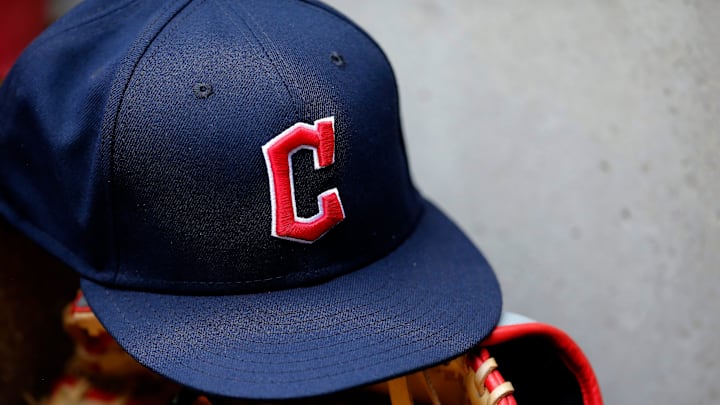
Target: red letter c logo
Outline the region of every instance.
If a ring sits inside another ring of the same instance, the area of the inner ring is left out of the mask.
[[[298,242],[311,243],[317,240],[345,218],[345,215],[337,188],[333,188],[318,195],[318,213],[309,218],[299,217],[297,213],[292,167],[292,155],[300,149],[310,149],[313,153],[315,170],[334,164],[335,143],[334,134],[334,116],[315,121],[313,125],[298,122],[272,139],[262,147],[269,176],[272,211],[272,236]]]

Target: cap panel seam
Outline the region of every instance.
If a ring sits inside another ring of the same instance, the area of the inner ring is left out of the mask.
[[[82,27],[102,19],[123,9],[130,6],[134,3],[136,3],[140,0],[129,0],[99,14],[91,16],[87,19],[65,28],[56,32],[51,32],[50,35],[45,36],[41,36],[28,47],[28,50],[36,48],[65,33]]]
[[[338,19],[352,27],[372,44],[376,51],[380,53],[394,84],[396,90],[392,101],[399,115],[400,107],[400,99],[397,78],[389,58],[379,43],[362,28],[352,20],[339,11],[324,3],[313,0],[296,0],[302,5],[309,8],[314,8],[322,11]],[[405,142],[402,135],[403,133],[401,119],[398,120],[399,141],[403,151],[403,155],[406,165],[410,165],[405,146]],[[410,174],[409,169],[407,174],[411,185],[415,189],[411,172]]]
[[[298,95],[294,94],[285,79],[287,75],[283,75],[280,68],[274,59],[270,54],[266,45],[256,34],[256,30],[259,31],[267,38],[267,36],[263,30],[259,28],[252,14],[245,8],[241,2],[237,2],[236,5],[241,8],[245,14],[252,22],[253,26],[226,1],[221,0],[217,3],[225,3],[223,7],[226,12],[229,11],[241,20],[245,25],[257,44],[260,48],[270,64],[274,69],[276,74],[286,91],[288,96],[293,102],[294,110],[296,119],[295,120],[297,123],[301,119],[298,100]],[[229,19],[233,24],[237,25],[236,21],[231,18]],[[271,41],[266,44],[272,46]]]
[[[280,57],[282,54],[277,48],[268,34],[263,30],[261,25],[257,23],[254,16],[240,3],[238,3],[244,10],[255,26],[257,31],[265,38],[265,41],[259,41],[265,44],[263,48],[272,50],[273,56],[276,58],[271,58],[268,51],[268,57],[270,57],[274,64],[283,65],[282,69],[278,68],[278,72],[287,88],[291,87],[286,80],[292,81],[293,88],[297,89],[301,87],[300,83],[295,80],[295,76],[286,62],[286,58]],[[298,121],[301,119],[300,107],[306,103],[307,101],[301,92],[293,92],[289,90],[290,94],[296,96],[295,101],[300,101],[300,104],[296,104],[298,117]],[[313,117],[317,119],[321,117]]]
[[[424,204],[420,203],[412,222],[397,239],[396,243],[388,250],[380,252],[372,257],[361,260],[346,269],[340,270],[336,267],[330,266],[303,272],[251,280],[231,281],[166,280],[159,279],[145,280],[150,284],[140,289],[147,291],[159,291],[168,286],[221,286],[248,286],[252,288],[272,281],[286,279],[290,277],[318,275],[324,273],[327,278],[334,278],[353,271],[383,258],[391,254],[411,237],[422,217],[425,210]],[[184,4],[177,9],[147,41],[132,67],[125,82],[114,118],[111,134],[110,175],[111,180],[115,180],[115,153],[116,135],[120,117],[124,104],[122,97],[126,94],[134,78],[141,72],[139,68],[141,61],[153,55],[156,50],[150,49],[162,33],[175,30],[175,25],[169,25],[189,16],[189,12],[180,16],[188,7],[199,7],[205,0],[186,0]],[[252,15],[245,7],[238,3],[251,22],[242,16],[228,1],[215,1],[214,3],[222,7],[224,13],[230,17],[228,12],[240,19],[250,33],[270,64],[292,100],[299,101],[298,96],[290,90],[288,83],[283,79],[285,70],[280,68],[267,48],[273,46],[270,40],[266,45],[258,36],[258,31],[267,38],[267,34],[262,29],[256,28],[250,25],[257,25]],[[121,263],[118,259],[122,253],[119,242],[120,238],[116,225],[119,221],[118,214],[113,205],[114,200],[110,199],[112,215],[113,236],[115,244],[116,260],[115,273],[110,283],[117,285],[121,277]],[[166,6],[147,27],[153,27],[168,12]],[[139,288],[136,282],[125,280],[126,288]],[[116,195],[115,182],[110,182],[111,195]],[[237,20],[229,17],[229,21],[243,31]],[[383,56],[382,51],[373,40],[374,47]],[[300,120],[297,102],[295,108],[295,114]],[[385,58],[388,69],[393,70]],[[357,30],[367,37],[363,30]],[[275,50],[276,57],[281,53]]]
[[[0,201],[0,208],[5,207],[4,214],[5,219],[19,229],[26,230],[26,235],[35,242],[44,247],[63,262],[69,266],[83,272],[91,272],[100,270],[79,255],[56,237],[36,224],[34,220],[25,215],[19,215],[7,205]],[[66,33],[77,30],[93,23],[104,19],[138,2],[138,0],[130,0],[121,3],[69,26],[53,31],[46,31],[48,35],[41,35],[26,48],[23,54],[31,53],[44,46],[51,41]],[[102,134],[100,134],[98,144],[95,149],[99,149],[102,156]],[[12,92],[6,91],[0,93],[3,97],[0,101],[6,100]],[[5,82],[7,88],[17,75],[11,75]],[[4,130],[11,124],[3,122],[7,126],[0,126],[0,130]],[[112,256],[114,247],[111,241],[109,248]],[[109,266],[112,267],[112,257]],[[62,19],[55,23],[62,23]]]
[[[371,42],[376,49],[380,52],[393,75],[393,80],[396,81],[392,67],[389,62],[389,59],[379,44],[364,30],[353,21],[337,10],[329,6],[329,5],[311,0],[297,0],[306,7],[310,7],[318,9],[333,16],[341,20],[349,25]]]
[[[111,129],[108,138],[109,145],[108,168],[108,185],[107,189],[108,209],[110,211],[112,240],[114,257],[114,274],[112,278],[114,284],[117,280],[120,268],[120,250],[117,242],[118,238],[117,227],[118,220],[113,197],[117,194],[114,181],[115,177],[115,143],[119,117],[124,104],[124,97],[140,62],[151,45],[165,28],[192,0],[184,0],[180,3],[169,2],[158,12],[153,20],[144,27],[146,27],[141,36],[137,37],[126,57],[133,53],[138,52],[138,48],[142,45],[138,55],[134,59],[126,77],[117,77],[112,81],[115,82],[123,78],[124,82],[118,96],[117,106],[112,115]],[[168,19],[148,38],[144,36],[149,29],[154,29],[156,25],[163,17]],[[165,15],[169,9],[177,4],[177,9],[169,16]],[[130,61],[122,61],[121,66],[128,62]]]
[[[122,97],[126,94],[134,78],[142,71],[139,67],[142,60],[155,54],[156,50],[149,50],[163,32],[167,32],[166,28],[171,31],[177,29],[175,25],[169,27],[171,23],[177,22],[188,17],[189,13],[179,15],[189,7],[197,7],[207,0],[187,0],[187,4],[179,8],[150,39],[133,65],[122,91]],[[178,285],[243,285],[263,283],[287,278],[286,274],[262,279],[226,282],[218,281],[190,281],[154,280],[155,283]],[[110,155],[110,177],[113,181],[115,177],[115,154],[116,134],[124,104],[121,99],[115,114],[111,138]],[[274,63],[260,41],[255,34],[249,24],[239,15],[230,8],[234,15],[241,19],[268,60],[275,70],[276,74],[283,84],[288,94],[292,99],[292,94],[287,85],[283,80],[278,68]],[[113,235],[117,257],[121,256],[119,240],[120,236],[115,225],[119,222],[117,210],[111,208],[113,220]],[[120,276],[121,262],[116,259],[115,273],[110,283],[117,283]],[[154,26],[159,19],[163,16],[165,12],[161,12],[148,26]],[[112,195],[117,194],[112,180],[110,186]],[[315,271],[303,273],[307,275],[318,274],[323,268]],[[234,18],[228,18],[232,23],[240,28]],[[229,7],[223,7],[226,14]],[[245,34],[241,32],[245,38],[250,39]],[[110,204],[114,204],[112,198]],[[296,109],[294,113],[298,114]]]
[[[265,283],[271,281],[283,279],[290,277],[291,275],[282,275],[269,278],[249,280],[233,281],[205,281],[183,280],[163,280],[153,279],[151,282],[153,286],[142,289],[148,291],[158,291],[158,284],[166,285],[205,286],[211,286],[215,285],[226,286],[240,286],[254,284]],[[332,272],[326,276],[332,278],[341,276],[352,272],[384,258],[392,254],[410,238],[412,237],[422,218],[426,213],[426,208],[424,204],[421,204],[413,223],[402,237],[398,238],[398,243],[389,250],[367,260],[356,263],[351,267],[341,272]],[[310,271],[293,273],[292,276],[311,276],[328,271],[328,267],[312,270]]]
[[[53,236],[48,233],[38,226],[32,221],[24,216],[17,214],[7,203],[0,199],[0,217],[4,218],[10,225],[34,242],[44,248],[51,254],[70,267],[74,269],[78,272],[86,271],[92,271],[93,267],[85,260],[76,254],[63,243]],[[83,274],[82,277],[93,279]]]

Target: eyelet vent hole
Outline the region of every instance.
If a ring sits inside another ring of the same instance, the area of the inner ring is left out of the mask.
[[[345,61],[342,55],[337,52],[333,51],[330,55],[330,59],[332,63],[339,67],[343,67],[345,65]]]
[[[208,97],[213,94],[213,90],[212,86],[208,83],[195,83],[193,87],[193,91],[197,99],[204,99]]]

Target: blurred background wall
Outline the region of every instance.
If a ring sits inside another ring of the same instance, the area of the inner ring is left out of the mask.
[[[720,403],[720,315],[720,105],[720,1],[596,0],[592,1],[368,0],[328,0],[375,36],[393,62],[400,86],[404,127],[414,178],[420,189],[455,218],[487,255],[502,282],[506,308],[564,328],[581,344],[595,367],[608,404]],[[78,0],[54,0],[46,11],[52,20]]]
[[[608,404],[720,403],[720,187],[720,1],[597,0],[593,1],[365,0],[328,0],[373,34],[391,58],[399,81],[405,133],[414,179],[421,190],[454,217],[486,254],[502,282],[506,308],[564,328],[581,344],[595,367]]]

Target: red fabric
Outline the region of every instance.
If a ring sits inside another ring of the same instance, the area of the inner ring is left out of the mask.
[[[100,402],[111,402],[116,400],[121,397],[116,394],[109,392],[103,390],[95,387],[90,387],[87,391],[85,395],[85,399],[90,400],[94,400]]]
[[[603,403],[599,385],[591,365],[578,345],[563,331],[550,325],[537,322],[531,322],[497,327],[486,340],[482,342],[482,346],[491,346],[496,345],[519,338],[533,335],[542,336],[550,340],[557,349],[567,367],[575,376],[580,387],[585,405],[602,405]]]
[[[46,23],[47,7],[45,0],[3,0],[0,10],[0,81],[6,76],[15,60],[26,46],[44,29]]]
[[[56,381],[55,382],[51,391],[53,395],[57,394],[58,391],[63,387],[70,387],[75,386],[78,382],[78,381],[75,377],[69,376],[63,376]]]
[[[334,152],[335,144],[334,137],[333,118],[327,118],[316,121],[314,126],[298,123],[274,138],[263,147],[270,178],[273,209],[273,235],[280,238],[303,242],[312,242],[318,239],[333,227],[345,218],[338,191],[334,189],[323,192],[319,197],[319,214],[307,221],[300,221],[296,216],[294,208],[295,198],[292,182],[291,164],[290,160],[293,153],[302,148],[313,148],[317,157],[316,168],[326,167],[334,163]]]
[[[93,355],[100,355],[108,352],[110,348],[115,346],[113,338],[106,332],[104,332],[99,335],[94,337],[89,337],[81,342],[78,343],[90,354]]]
[[[82,301],[83,299],[83,294],[79,289],[75,298],[72,303],[71,307],[71,311],[73,314],[82,313],[92,313],[92,311],[86,302]]]

